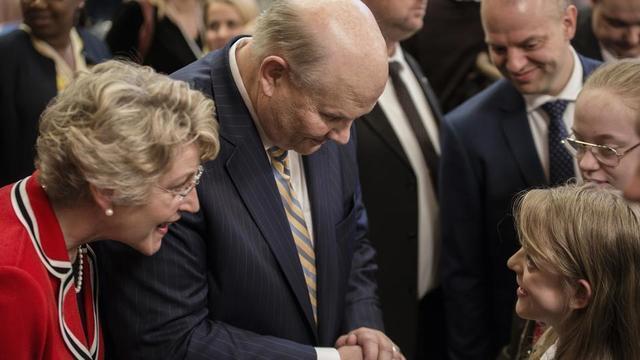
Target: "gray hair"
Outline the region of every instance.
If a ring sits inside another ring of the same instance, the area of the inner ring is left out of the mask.
[[[64,203],[90,198],[89,183],[100,189],[113,189],[113,203],[120,205],[139,205],[146,201],[151,189],[184,145],[193,144],[197,146],[201,161],[212,159],[217,154],[219,147],[217,122],[214,117],[214,103],[199,92],[188,88],[187,84],[156,73],[150,68],[117,61],[108,61],[78,74],[77,78],[55,98],[42,115],[37,142],[37,156],[36,165],[39,171],[39,182],[46,187],[48,195],[54,200]]]

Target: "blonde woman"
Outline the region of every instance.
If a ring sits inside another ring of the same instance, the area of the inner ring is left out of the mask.
[[[205,39],[207,50],[212,51],[223,47],[232,37],[243,34],[251,34],[257,17],[259,13],[258,6],[255,0],[207,0],[205,4],[204,13],[204,19],[206,28],[205,33]]]
[[[193,190],[202,174],[201,163],[214,157],[218,150],[217,126],[213,116],[213,103],[198,92],[187,88],[187,84],[156,74],[150,69],[109,61],[80,74],[43,113],[37,145],[36,173],[0,190],[0,341],[0,353],[6,359],[102,359],[104,353],[98,313],[96,258],[88,244],[97,240],[112,239],[128,245],[149,256],[158,250],[169,225],[180,218],[180,212],[197,212],[200,204]]]
[[[620,192],[609,187],[599,187],[590,183],[585,185],[571,185],[550,189],[529,191],[520,198],[515,209],[516,222],[522,248],[508,260],[508,267],[516,273],[518,282],[516,312],[521,317],[545,323],[549,327],[535,346],[531,359],[593,360],[640,359],[640,261],[640,205],[630,203],[624,200]]]

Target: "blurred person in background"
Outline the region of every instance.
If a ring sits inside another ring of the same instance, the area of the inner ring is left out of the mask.
[[[591,58],[607,62],[624,58],[640,58],[640,0],[592,0],[592,6],[581,9],[578,15],[576,34],[572,43],[578,53]]]
[[[150,69],[110,61],[83,72],[56,98],[43,114],[37,144],[37,170],[30,176],[0,190],[0,319],[0,347],[4,359],[104,359],[104,349],[98,310],[96,257],[88,244],[99,240],[112,239],[125,244],[146,255],[151,255],[158,250],[170,224],[178,220],[183,212],[198,212],[199,204],[194,188],[202,174],[201,163],[214,157],[219,147],[213,102],[183,83],[155,73]]]
[[[76,71],[83,70],[110,57],[109,51],[103,43],[88,32],[75,28],[77,15],[83,4],[83,0],[22,0],[21,4],[24,21],[20,28],[0,37],[0,101],[0,160],[3,165],[0,175],[0,186],[8,184],[30,174],[34,168],[33,161],[35,153],[34,146],[37,135],[37,125],[39,117],[49,101],[72,80]]]
[[[206,51],[212,51],[221,48],[233,37],[239,35],[252,33],[255,21],[259,13],[258,7],[255,0],[207,0],[204,7],[205,37]]]
[[[204,29],[201,0],[134,0],[124,2],[114,17],[112,26],[106,37],[106,41],[114,56],[127,58],[135,62],[150,66],[160,73],[169,74],[194,61],[202,56],[202,36]]]

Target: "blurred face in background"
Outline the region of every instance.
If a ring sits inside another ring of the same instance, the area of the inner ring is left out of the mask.
[[[593,31],[597,39],[601,42],[602,46],[618,58],[635,58],[640,57],[640,0],[594,0],[592,10],[592,25]]]
[[[68,38],[70,30],[74,25],[76,12],[85,5],[83,0],[21,0],[21,6],[25,25],[29,26],[34,36],[50,44],[54,44],[64,38]]]
[[[393,1],[387,0],[364,0],[363,2],[367,5],[375,17],[384,36],[387,41],[395,42],[403,40],[409,37],[422,28],[427,5],[427,0],[397,0]]]
[[[213,2],[208,4],[205,15],[205,26],[206,24],[205,38],[207,47],[211,51],[221,48],[233,37],[242,33],[245,24],[237,8],[230,4],[221,2]]]

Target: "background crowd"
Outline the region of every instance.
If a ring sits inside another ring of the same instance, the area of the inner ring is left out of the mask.
[[[0,249],[0,306],[0,314],[22,330],[0,325],[0,336],[15,339],[5,353],[16,359],[50,358],[385,359],[632,359],[640,358],[637,267],[640,251],[640,171],[640,0],[597,0],[575,3],[568,0],[271,0],[8,0],[0,4],[0,183]],[[33,309],[26,318],[19,309]]]

